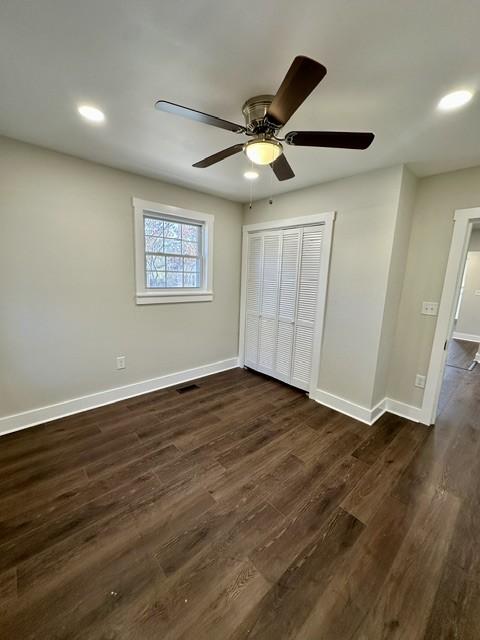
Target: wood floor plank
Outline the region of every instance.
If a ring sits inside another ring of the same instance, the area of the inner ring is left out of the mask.
[[[9,495],[12,490],[17,491],[25,489],[33,484],[56,475],[66,473],[76,468],[82,467],[86,464],[112,454],[113,451],[120,451],[124,448],[129,447],[138,442],[137,436],[133,434],[129,434],[112,441],[107,441],[96,447],[84,449],[68,457],[64,456],[55,457],[54,460],[46,462],[45,464],[31,467],[22,468],[11,474],[4,476],[0,483],[0,499]]]
[[[100,496],[131,482],[138,477],[165,464],[177,455],[178,451],[172,447],[156,450],[149,452],[139,459],[134,459],[131,463],[114,467],[110,466],[103,474],[98,474],[93,478],[88,479],[74,487],[70,486],[51,496],[51,498],[42,502],[36,502],[33,506],[29,503],[23,504],[23,509],[13,515],[11,511],[0,513],[0,545],[4,542],[14,539],[38,527],[46,525]]]
[[[469,640],[477,640],[479,636],[480,624],[480,583],[476,580],[469,578],[465,571],[450,563],[446,563],[426,628],[423,640],[450,640],[454,639]]]
[[[427,430],[423,430],[414,423],[407,423],[386,448],[384,452],[368,471],[356,487],[342,503],[343,508],[366,524],[381,504],[384,498],[391,492],[405,468],[413,457],[417,449],[428,436]]]
[[[365,464],[357,459],[350,458],[337,466],[331,473],[325,477],[311,493],[307,502],[302,502],[298,510],[293,517],[276,529],[272,529],[268,537],[262,545],[251,551],[249,557],[262,574],[272,583],[276,582],[295,559],[317,534],[340,504],[345,495],[350,492],[365,472]]]
[[[23,574],[23,580],[26,588],[18,608],[0,622],[0,629],[8,638],[14,629],[23,638],[106,638],[115,631],[134,638],[135,620],[130,619],[129,610],[131,603],[146,593],[154,594],[165,581],[160,569],[140,547],[132,535],[133,528],[126,518],[127,513],[112,521],[113,528],[107,527],[108,539],[102,529],[89,529],[80,546],[70,544],[69,562],[58,563],[58,553],[49,554],[42,565],[37,565],[33,578],[38,586],[35,590],[28,587],[27,575],[31,578],[32,574]],[[104,622],[107,617],[114,618],[119,612],[121,625],[105,629]]]
[[[0,573],[0,616],[5,615],[9,608],[15,607],[17,598],[17,569],[15,567]]]
[[[480,583],[480,547],[479,543],[480,537],[480,494],[478,494],[462,501],[449,550],[448,558],[451,563],[457,566],[466,572],[468,576]],[[479,484],[478,479],[476,484]]]
[[[256,505],[263,502],[262,496],[255,486],[245,485],[239,493],[228,499],[215,503],[188,527],[182,529],[165,543],[159,546],[158,550],[154,554],[167,577],[177,571],[208,546],[216,544],[221,537],[226,534]]]
[[[223,590],[219,591],[215,598],[209,606],[195,622],[180,636],[179,640],[216,640],[223,640],[230,637],[248,615],[257,602],[261,600],[271,587],[250,561],[245,560]]]
[[[335,567],[329,589],[320,597],[298,634],[298,640],[305,640],[309,638],[350,640],[356,638],[360,627],[368,613],[378,598],[396,556],[412,522],[412,516],[406,506],[394,498],[388,497],[366,527],[341,567]]]
[[[246,554],[249,548],[258,544],[265,539],[271,526],[277,525],[281,516],[266,503],[260,503],[249,512],[215,546],[207,548],[181,571],[167,578],[163,593],[153,601],[149,600],[143,604],[143,623],[139,631],[147,637],[161,637],[165,640],[176,638],[187,630],[197,619],[201,620],[204,614],[218,599],[223,591],[228,588],[245,565]]]
[[[357,519],[338,508],[325,526],[302,551],[255,607],[233,635],[231,639],[268,640],[288,640],[297,638],[297,634],[318,599],[327,588],[330,582],[333,566],[338,565],[344,556],[357,539],[365,526]]]
[[[89,525],[93,522],[109,517],[111,513],[123,513],[134,501],[136,495],[143,496],[155,482],[152,475],[146,475],[134,478],[131,482],[82,505],[45,524],[35,528],[18,538],[11,538],[0,546],[0,571],[11,568],[35,555],[39,549],[45,549],[61,541],[75,531]]]
[[[372,433],[366,438],[362,442],[354,451],[352,455],[371,465],[375,463],[384,450],[396,436],[403,427],[404,421],[400,418],[387,413],[381,417],[379,421],[372,426]]]
[[[0,522],[5,523],[20,514],[40,506],[53,500],[56,500],[60,493],[75,491],[81,485],[85,484],[87,477],[83,468],[51,477],[48,477],[43,480],[18,488],[14,486],[11,491],[0,500]]]
[[[377,637],[387,637],[396,640],[421,640],[425,633],[457,517],[459,508],[459,500],[454,496],[435,489],[424,496],[412,525],[409,529],[385,582],[382,592],[363,623],[358,634],[358,640],[370,640]]]
[[[290,454],[293,448],[306,441],[311,441],[312,437],[311,431],[302,425],[280,434],[270,442],[256,451],[249,451],[247,455],[227,469],[216,481],[207,486],[212,496],[218,500],[231,494],[244,484],[247,477],[249,482],[257,483],[275,467],[277,463]]]

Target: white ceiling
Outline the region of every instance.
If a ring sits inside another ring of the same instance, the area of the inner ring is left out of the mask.
[[[315,58],[329,69],[326,77],[283,130],[318,129],[375,131],[376,139],[368,151],[329,150],[287,147],[287,155],[297,177],[280,184],[265,167],[253,187],[254,199],[404,161],[420,176],[480,164],[480,95],[459,112],[441,113],[434,109],[440,96],[462,87],[480,88],[480,2],[469,0],[235,0],[2,0],[0,7],[0,133],[95,161],[243,201],[250,197],[250,184],[242,176],[248,162],[242,153],[208,169],[192,169],[193,162],[239,141],[240,136],[153,110],[155,100],[162,98],[241,123],[241,107],[245,99],[257,94],[275,92],[295,55],[302,54]],[[76,114],[77,103],[93,103],[105,111],[108,121],[102,126],[91,126]]]

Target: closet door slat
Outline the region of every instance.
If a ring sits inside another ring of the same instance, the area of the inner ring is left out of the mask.
[[[246,309],[245,342],[245,365],[255,367],[258,362],[258,354],[259,332],[260,325],[259,318],[261,302],[262,288],[263,254],[263,239],[261,235],[251,235],[248,240],[247,263]]]

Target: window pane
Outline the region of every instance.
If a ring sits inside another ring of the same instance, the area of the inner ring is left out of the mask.
[[[184,273],[184,286],[187,287],[198,287],[199,285],[199,274],[197,273]]]
[[[165,221],[164,224],[164,234],[166,238],[181,239],[181,224],[173,222]]]
[[[195,272],[199,271],[199,260],[195,258],[184,258],[184,270],[187,272]]]
[[[179,257],[167,257],[166,260],[166,265],[167,271],[183,271],[183,258]]]
[[[144,231],[145,235],[156,236],[163,236],[163,225],[164,225],[163,221],[155,218],[151,218],[145,217],[144,220]]]
[[[163,256],[150,255],[146,255],[146,266],[147,270],[152,271],[165,271],[165,257]]]
[[[167,238],[165,238],[164,245],[164,249],[165,253],[177,254],[181,254],[181,241]]]
[[[163,238],[161,238],[150,236],[145,236],[145,252],[151,252],[158,253],[164,251],[164,243]]]
[[[177,273],[171,273],[167,272],[166,277],[166,286],[170,288],[175,288],[182,287],[183,285],[183,275],[181,272]]]
[[[182,253],[185,255],[197,256],[198,254],[198,244],[196,243],[183,241],[182,244]]]
[[[203,226],[192,221],[191,223],[159,218],[153,215],[145,214],[143,218],[145,247],[145,285],[147,289],[163,289],[200,288],[202,284],[201,273],[202,269],[200,252],[202,248],[202,240]]]
[[[146,282],[147,288],[165,288],[165,272],[147,271],[146,274]]]
[[[195,225],[182,224],[182,239],[187,241],[194,242],[198,242],[199,236],[200,227]]]

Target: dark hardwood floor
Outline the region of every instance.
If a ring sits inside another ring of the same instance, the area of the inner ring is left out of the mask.
[[[454,338],[449,341],[446,364],[449,366],[466,369],[471,368],[474,363],[476,354],[479,350],[480,344],[475,342],[462,340]]]
[[[448,368],[437,427],[431,429],[386,413],[372,428],[308,400],[301,392],[240,368],[199,380],[197,388],[182,394],[170,388],[0,438],[0,639],[61,639],[304,640],[479,640],[480,628],[480,372]]]

